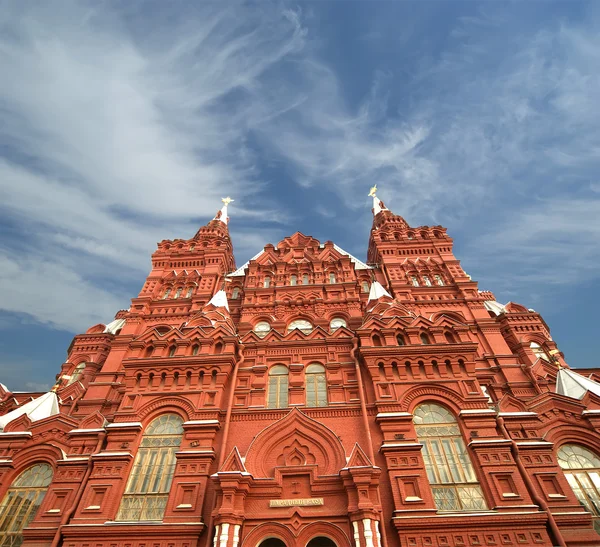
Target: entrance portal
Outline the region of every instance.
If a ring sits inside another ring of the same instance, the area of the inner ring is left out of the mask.
[[[334,541],[327,537],[322,536],[318,536],[310,540],[306,547],[337,547]]]
[[[286,545],[281,539],[273,537],[266,539],[259,544],[259,547],[286,547]]]

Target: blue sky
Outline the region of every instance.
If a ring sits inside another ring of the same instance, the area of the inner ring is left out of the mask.
[[[150,268],[150,255],[162,238],[189,237],[216,212],[224,195],[234,196],[230,224],[238,266],[265,246],[297,231],[336,243],[364,260],[371,220],[368,190],[376,182],[387,205],[412,225],[439,224],[447,226],[465,270],[502,302],[517,301],[542,313],[572,367],[598,367],[595,345],[600,269],[600,2],[534,1],[214,2],[59,2],[0,2],[0,37],[0,380],[14,390],[44,389],[52,384],[73,335],[99,322],[106,323],[138,293]]]

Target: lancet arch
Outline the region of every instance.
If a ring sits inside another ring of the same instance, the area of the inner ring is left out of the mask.
[[[303,465],[316,465],[318,475],[330,475],[337,474],[345,465],[345,453],[339,438],[328,428],[321,423],[307,416],[297,409],[293,409],[283,418],[265,429],[254,438],[247,452],[245,464],[248,471],[255,477],[274,477],[275,467]]]

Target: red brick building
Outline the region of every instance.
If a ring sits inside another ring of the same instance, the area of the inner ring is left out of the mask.
[[[190,240],[161,241],[152,257],[152,269],[138,297],[108,325],[96,325],[74,339],[51,394],[15,394],[0,385],[0,546],[83,547],[390,547],[539,545],[600,546],[594,525],[600,514],[600,385],[594,382],[595,370],[581,375],[569,370],[541,315],[516,303],[501,305],[465,273],[454,256],[452,240],[441,226],[413,228],[374,197],[374,218],[365,263],[328,241],[324,243],[298,232],[265,249],[237,270],[227,224],[227,205]]]

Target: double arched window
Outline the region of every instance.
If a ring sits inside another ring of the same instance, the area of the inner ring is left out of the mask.
[[[269,371],[269,381],[267,407],[270,408],[288,408],[288,368],[283,365],[274,365]]]
[[[123,496],[116,520],[121,521],[161,521],[164,514],[176,464],[176,454],[182,441],[183,429],[183,420],[175,414],[166,414],[157,418],[149,425],[144,434]]]
[[[323,407],[328,405],[327,396],[327,389],[325,368],[319,364],[311,364],[306,369],[306,407]]]
[[[427,475],[432,488],[434,500],[438,510],[449,511],[474,511],[487,509],[481,488],[478,482],[465,445],[455,418],[445,407],[437,404],[427,403],[418,406],[414,411],[413,418],[418,439],[423,446],[423,454]]]
[[[550,362],[550,359],[548,355],[544,350],[539,344],[535,342],[531,342],[530,344],[530,348],[536,357],[536,358],[546,360],[544,361]]]
[[[0,546],[5,547],[19,547],[23,540],[21,532],[33,519],[42,502],[53,476],[53,471],[49,464],[39,463],[28,468],[17,477],[8,490],[0,506]]]
[[[564,473],[573,491],[580,502],[594,516],[594,526],[598,531],[600,528],[600,458],[595,454],[586,448],[582,446],[574,444],[565,444],[557,452],[559,466],[564,470]]]
[[[301,330],[305,334],[310,334],[313,329],[313,325],[308,321],[304,319],[297,319],[291,322],[290,322],[287,328],[288,331],[293,331],[291,330],[297,329]]]

